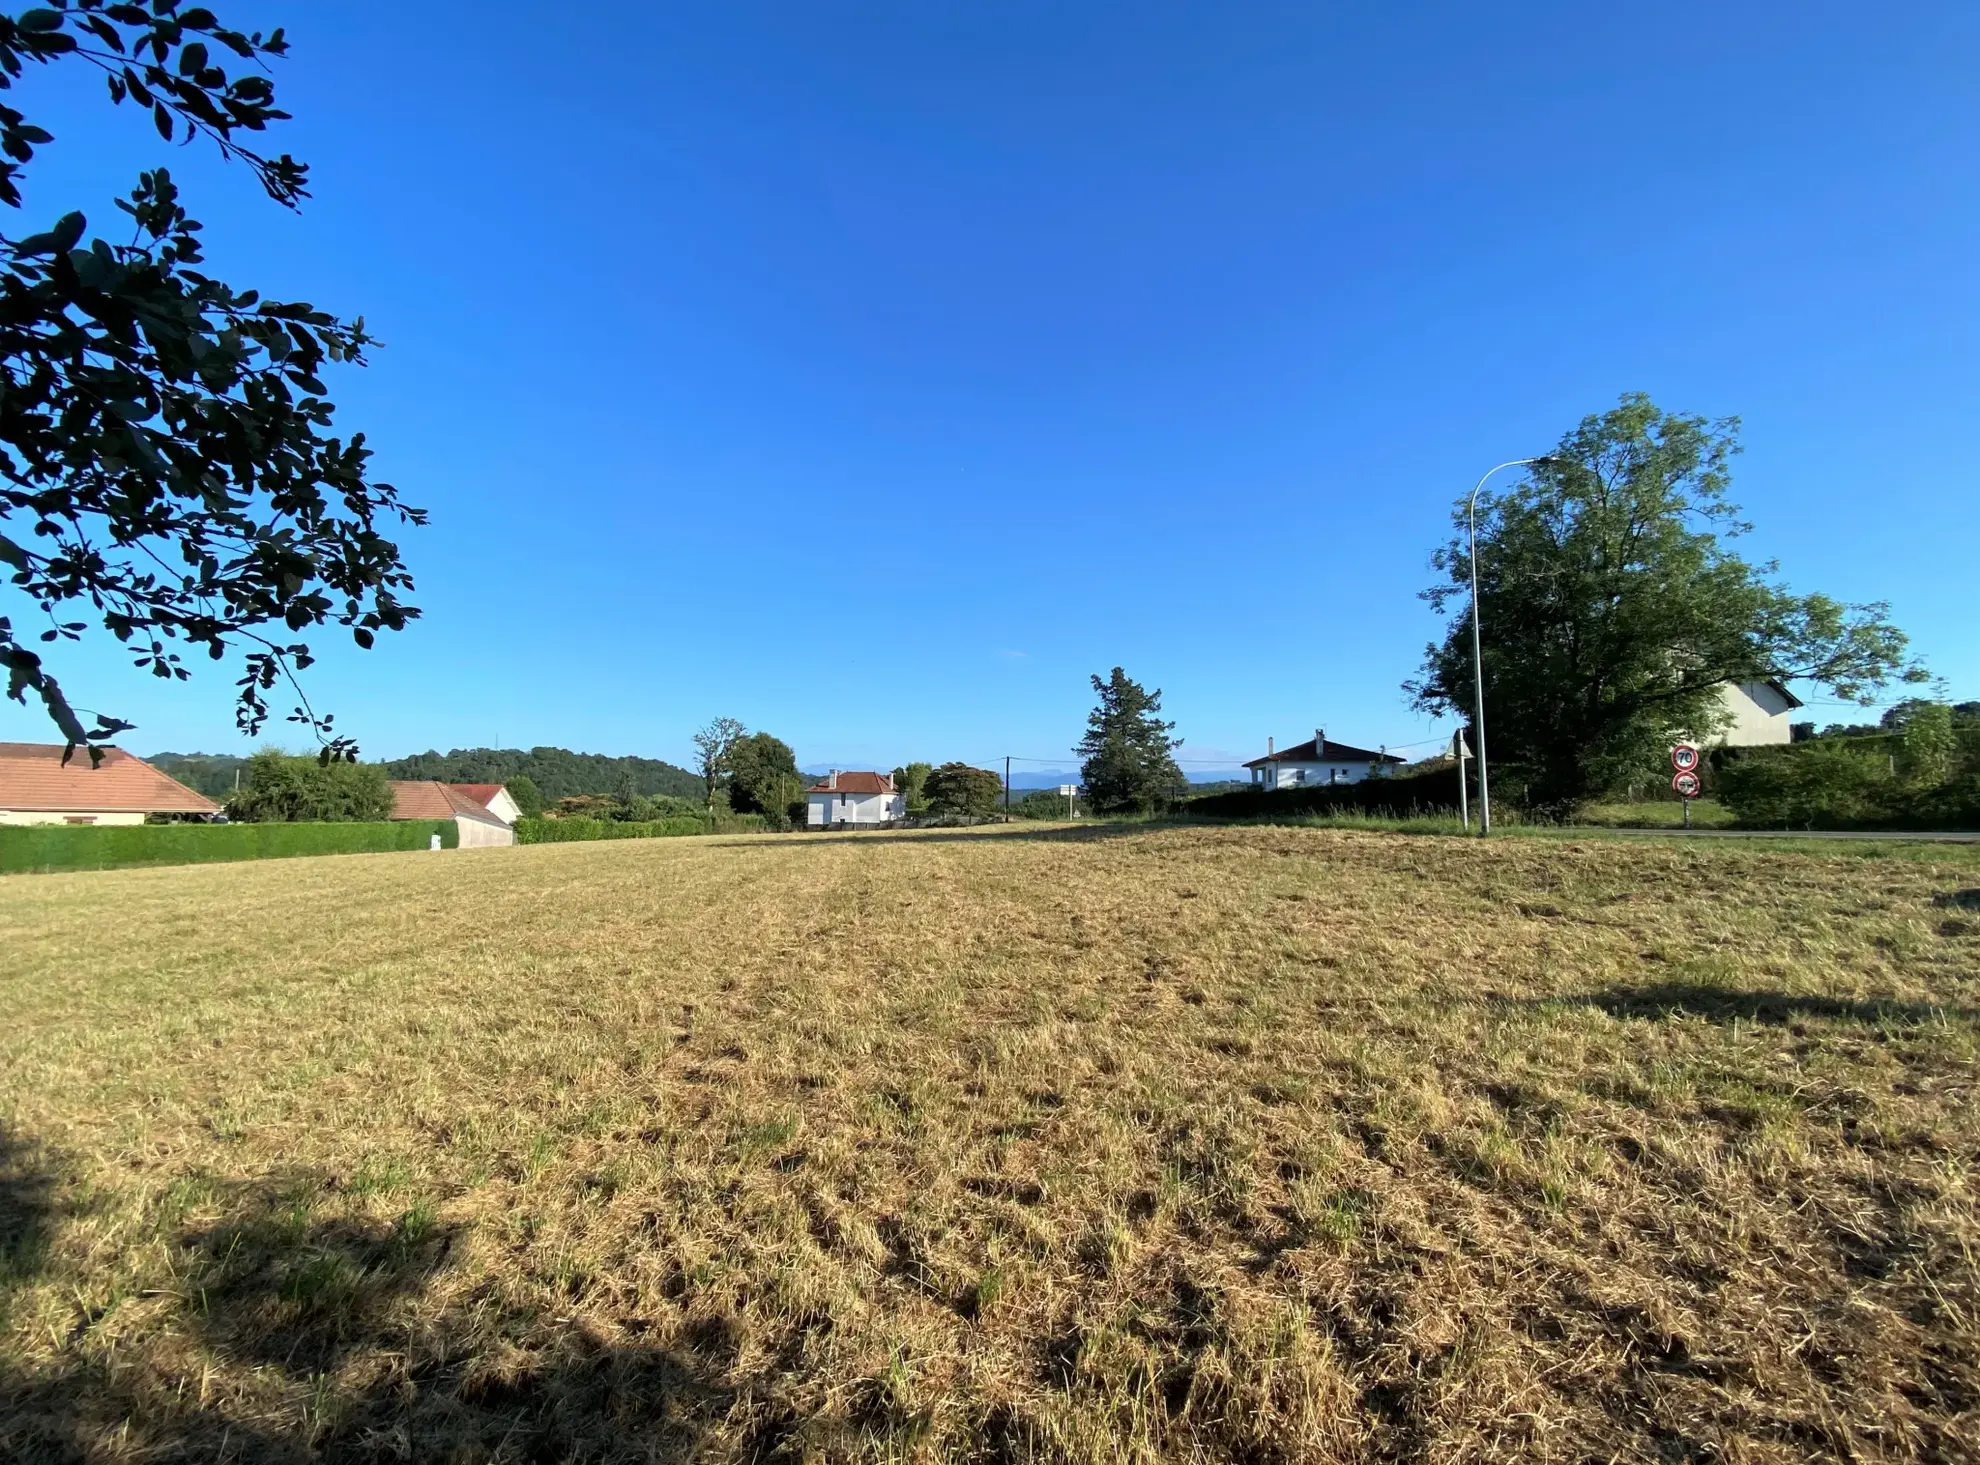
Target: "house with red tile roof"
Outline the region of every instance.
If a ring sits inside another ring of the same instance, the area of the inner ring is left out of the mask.
[[[116,747],[107,748],[94,766],[87,751],[78,747],[65,764],[62,744],[0,743],[0,824],[142,825],[153,814],[199,819],[218,817],[221,807],[134,756]]]
[[[895,789],[891,776],[871,771],[834,771],[823,781],[807,789],[807,826],[812,827],[848,827],[877,826],[891,823],[905,816],[905,797]]]
[[[429,780],[393,780],[390,785],[394,800],[392,820],[452,820],[457,824],[461,849],[514,844],[514,819],[519,810],[504,786],[450,784]]]

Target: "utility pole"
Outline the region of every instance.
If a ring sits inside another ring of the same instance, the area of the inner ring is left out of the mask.
[[[1482,476],[1470,494],[1467,509],[1468,557],[1471,585],[1471,633],[1475,687],[1476,729],[1479,742],[1477,753],[1479,790],[1481,810],[1480,837],[1490,835],[1491,823],[1480,624],[1480,614],[1475,527],[1476,500],[1487,479],[1501,469],[1553,462],[1551,455],[1521,460],[1512,460],[1495,466]]]
[[[1006,755],[1005,760],[1004,785],[1004,823],[1010,823],[1011,764],[1012,760],[1011,755]]]

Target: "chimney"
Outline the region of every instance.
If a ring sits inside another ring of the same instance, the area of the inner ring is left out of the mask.
[[[828,784],[828,788],[836,790],[838,786],[839,771],[836,769],[829,770]]]
[[[1325,750],[1326,738],[1323,728],[1316,728],[1315,737],[1316,758],[1326,758]]]
[[[1268,735],[1268,741],[1267,756],[1270,757],[1275,753],[1275,740],[1273,736]]]

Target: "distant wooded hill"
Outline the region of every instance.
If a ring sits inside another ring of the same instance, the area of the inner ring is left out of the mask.
[[[700,775],[661,760],[580,753],[553,747],[538,747],[527,750],[476,748],[426,752],[384,763],[388,778],[423,779],[468,783],[501,783],[526,774],[548,802],[576,794],[613,795],[621,791],[624,779],[630,774],[634,792],[649,796],[660,794],[699,799],[706,795]],[[222,799],[234,789],[237,770],[245,770],[245,756],[166,752],[151,756],[147,761],[182,783],[211,798]]]
[[[235,789],[237,775],[245,779],[246,756],[163,752],[148,756],[146,761],[182,784],[212,799],[222,800]]]
[[[523,774],[533,781],[546,802],[578,794],[611,795],[620,792],[629,775],[634,793],[698,799],[705,797],[705,786],[699,775],[662,760],[577,753],[553,746],[528,749],[456,749],[443,754],[434,750],[385,763],[388,776],[395,779],[433,779],[447,782],[501,783]]]

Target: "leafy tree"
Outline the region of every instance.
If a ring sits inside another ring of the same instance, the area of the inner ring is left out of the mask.
[[[266,750],[251,756],[242,788],[225,802],[229,818],[243,822],[375,821],[389,819],[395,802],[383,767],[340,760],[326,763],[319,758]]]
[[[426,522],[390,485],[370,480],[364,436],[328,436],[334,410],[320,377],[326,363],[361,363],[372,341],[362,323],[234,288],[201,272],[199,233],[165,168],[142,172],[121,209],[131,242],[88,241],[85,215],[70,211],[41,233],[0,239],[0,556],[15,587],[49,623],[41,643],[78,641],[92,619],[129,648],[137,667],[164,679],[187,679],[181,645],[219,660],[239,650],[237,725],[252,734],[269,716],[267,694],[286,681],[299,701],[290,719],[311,727],[329,757],[356,753],[309,704],[294,676],[313,659],[299,633],[334,622],[367,648],[380,630],[400,630],[419,612],[399,598],[413,583],[386,528]],[[257,69],[288,51],[282,32],[241,33],[178,1],[67,0],[0,20],[0,89],[10,89],[28,66],[67,60],[103,71],[113,103],[134,103],[167,141],[201,139],[250,170],[273,201],[294,209],[306,195],[307,168],[287,155],[267,158],[246,143],[281,118],[269,79],[254,69],[232,76],[218,58],[227,53]],[[97,746],[132,724],[100,715],[87,727],[24,629],[0,616],[0,659],[14,700],[36,696],[72,747]],[[50,134],[0,105],[0,204],[21,207],[20,175]]]
[[[907,814],[913,815],[925,812],[928,807],[927,783],[932,770],[931,763],[917,761],[895,768],[891,776],[896,789],[903,797]]]
[[[788,804],[802,795],[802,785],[792,747],[768,733],[760,732],[736,738],[729,755],[729,788],[731,803],[736,812],[788,817]]]
[[[1866,702],[1891,680],[1923,681],[1923,671],[1905,662],[1906,639],[1879,604],[1847,606],[1820,595],[1795,596],[1771,579],[1775,566],[1748,564],[1720,543],[1745,531],[1727,497],[1738,422],[1663,413],[1641,394],[1630,394],[1611,412],[1586,418],[1511,492],[1479,502],[1479,583],[1490,751],[1525,780],[1529,807],[1558,818],[1661,758],[1663,747],[1681,734],[1708,735],[1720,725],[1719,690],[1729,683],[1767,679],[1815,681],[1845,698]],[[1432,557],[1445,579],[1423,594],[1440,614],[1456,606],[1445,640],[1428,648],[1421,679],[1405,685],[1420,709],[1468,715],[1473,685],[1464,504],[1453,515],[1458,534]]]
[[[926,775],[925,790],[928,810],[935,813],[974,817],[987,816],[996,810],[1003,791],[1002,779],[995,772],[974,767],[961,762],[949,762],[933,769]]]
[[[1156,806],[1169,792],[1186,781],[1172,754],[1182,741],[1168,736],[1175,724],[1159,720],[1161,691],[1148,692],[1116,666],[1107,682],[1095,675],[1090,680],[1099,700],[1077,751],[1082,755],[1082,784],[1090,807],[1105,812],[1146,811]]]
[[[747,730],[741,721],[728,717],[717,717],[694,735],[693,742],[697,752],[699,770],[705,784],[707,807],[713,808],[717,793],[730,771],[729,763],[736,742],[745,735]]]
[[[518,774],[504,781],[520,812],[520,817],[533,818],[541,815],[544,805],[543,797],[536,784],[528,775]]]
[[[1951,777],[1958,749],[1951,706],[1927,703],[1913,707],[1902,725],[1900,765],[1907,782],[1917,785],[1939,785]]]

